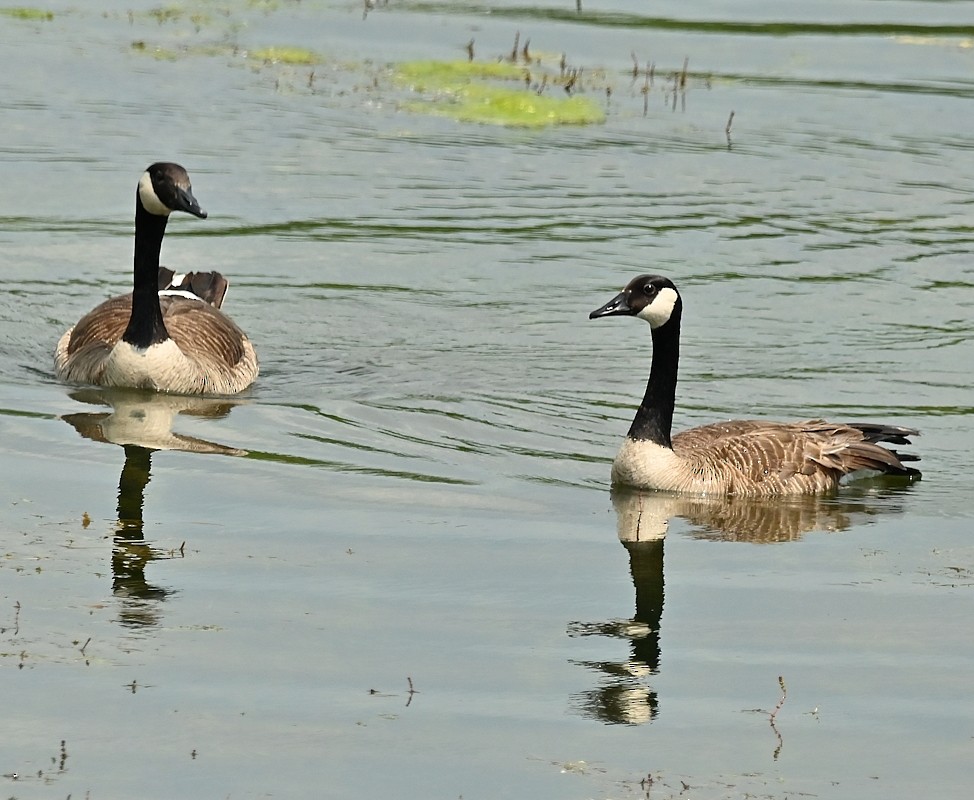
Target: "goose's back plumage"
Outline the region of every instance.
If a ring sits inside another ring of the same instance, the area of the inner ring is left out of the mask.
[[[880,445],[879,441],[910,444],[906,436],[917,435],[914,429],[866,424],[867,432],[852,424],[838,424],[816,419],[786,424],[754,420],[735,420],[693,428],[674,435],[671,449],[645,440],[626,439],[614,463],[613,480],[618,483],[659,490],[707,495],[726,494],[753,496],[817,493],[834,489],[844,477],[860,473],[877,472],[915,477],[920,474],[901,462],[910,459]]]
[[[257,376],[258,364],[253,346],[242,330],[217,308],[200,298],[162,294],[159,299],[164,321],[170,337],[169,341],[140,350],[121,340],[132,311],[132,293],[108,299],[90,312],[61,337],[56,349],[55,364],[58,377],[67,382],[149,389],[184,394],[235,394],[250,385]],[[217,290],[221,304],[226,290],[226,281],[217,273],[196,273],[200,275],[218,275],[223,287]],[[219,280],[209,284],[219,286]]]

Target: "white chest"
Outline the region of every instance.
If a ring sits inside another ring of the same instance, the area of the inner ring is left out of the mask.
[[[168,392],[185,393],[196,391],[197,378],[195,365],[189,361],[172,339],[143,349],[136,348],[123,341],[119,341],[112,350],[103,373],[103,385],[123,387],[142,388]]]
[[[721,493],[726,489],[710,475],[696,474],[672,449],[644,440],[637,441],[626,437],[613,463],[612,476],[613,482],[641,488],[673,492],[701,494]]]

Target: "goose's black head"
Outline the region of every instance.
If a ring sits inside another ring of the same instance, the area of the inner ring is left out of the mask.
[[[653,330],[660,328],[673,320],[678,322],[682,314],[682,300],[674,284],[666,277],[655,275],[640,275],[629,282],[622,292],[604,305],[589,314],[590,319],[623,315],[638,317],[648,322]]]
[[[166,162],[157,162],[148,167],[139,182],[137,194],[138,201],[145,210],[154,215],[167,217],[172,211],[182,211],[200,218],[206,218],[207,214],[200,206],[193,194],[189,176],[185,169],[178,164]]]

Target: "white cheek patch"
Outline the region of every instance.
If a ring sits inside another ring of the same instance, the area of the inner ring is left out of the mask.
[[[674,289],[667,287],[660,290],[655,298],[636,316],[648,322],[653,329],[657,328],[668,322],[671,317],[679,295]]]
[[[159,198],[154,189],[152,183],[149,173],[145,172],[139,182],[138,187],[139,198],[144,208],[150,213],[161,216],[167,216],[171,213],[172,209],[168,208]]]

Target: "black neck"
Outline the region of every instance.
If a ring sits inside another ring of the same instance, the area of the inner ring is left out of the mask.
[[[629,438],[636,440],[647,440],[668,448],[672,447],[671,432],[678,373],[680,335],[680,319],[676,316],[662,326],[652,330],[653,350],[651,371],[644,398],[636,413],[628,434]]]
[[[132,312],[128,325],[122,337],[125,342],[142,349],[170,338],[163,319],[158,297],[158,276],[161,247],[168,217],[148,213],[137,198],[135,224],[134,281]]]
[[[117,534],[121,539],[140,540],[143,535],[143,509],[145,489],[150,480],[151,450],[137,445],[123,445],[125,460],[120,476],[117,508],[118,518]]]

